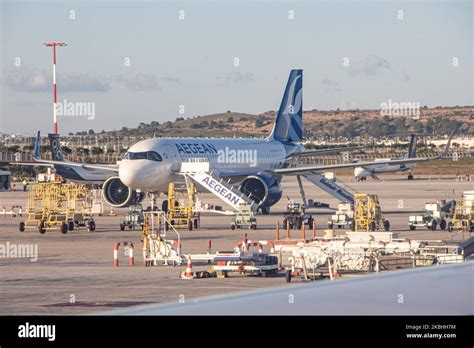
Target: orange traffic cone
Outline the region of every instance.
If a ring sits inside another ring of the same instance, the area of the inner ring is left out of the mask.
[[[193,279],[194,277],[194,273],[192,269],[192,263],[191,258],[192,257],[188,256],[188,260],[186,269],[185,271],[181,273],[181,278],[184,279]]]

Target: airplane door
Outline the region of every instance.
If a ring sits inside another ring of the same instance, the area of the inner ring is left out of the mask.
[[[179,166],[180,162],[179,157],[175,148],[171,145],[168,145],[167,143],[166,148],[167,152],[169,156],[169,158],[172,162],[172,170],[173,172],[177,172],[180,170]]]

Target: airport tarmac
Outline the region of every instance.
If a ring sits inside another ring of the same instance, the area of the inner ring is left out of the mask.
[[[3,258],[0,262],[1,281],[0,286],[0,314],[5,315],[49,314],[54,315],[90,314],[143,304],[185,301],[199,297],[287,285],[283,277],[248,277],[232,276],[226,279],[204,279],[184,280],[177,278],[184,267],[162,266],[144,267],[139,247],[141,231],[120,231],[119,226],[127,209],[116,209],[117,216],[96,217],[97,231],[75,230],[64,235],[57,231],[49,231],[42,235],[31,229],[21,233],[18,229],[20,218],[0,217],[0,244],[32,244],[38,246],[38,260],[32,263],[30,259],[12,258]],[[384,214],[391,224],[391,231],[398,233],[400,237],[415,239],[444,239],[450,241],[450,232],[424,230],[408,231],[408,215],[423,211],[424,202],[453,198],[453,189],[457,198],[465,191],[474,189],[474,182],[456,182],[454,178],[406,180],[404,176],[386,176],[384,181],[368,180],[364,182],[356,182],[350,177],[337,177],[358,192],[378,194]],[[298,201],[300,196],[295,177],[285,177],[282,184],[284,196],[268,216],[258,216],[258,230],[233,230],[229,228],[231,217],[221,216],[202,216],[200,228],[192,231],[180,230],[184,253],[206,253],[208,239],[212,240],[212,250],[231,250],[246,232],[250,239],[273,240],[275,236],[275,223],[282,220],[282,213],[286,210],[287,196]],[[317,221],[317,236],[322,235],[330,214],[337,208],[337,201],[304,180],[307,198],[329,203],[332,209],[309,209]],[[116,241],[133,241],[135,245],[135,267],[129,267],[122,250],[119,254],[121,264],[119,268],[113,268],[113,248]],[[26,208],[26,192],[0,192],[0,206],[21,205]],[[201,194],[201,200],[206,203],[222,205],[212,194]],[[206,270],[209,266],[194,264],[194,270]],[[455,235],[454,241],[462,242],[462,235]],[[300,231],[294,231],[296,237],[300,236]],[[165,195],[158,199],[160,204]],[[106,214],[110,207],[105,206]],[[335,233],[344,233],[341,229]]]

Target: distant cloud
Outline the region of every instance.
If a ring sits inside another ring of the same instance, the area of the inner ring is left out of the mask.
[[[354,76],[362,75],[363,76],[374,76],[381,70],[385,69],[390,70],[390,66],[387,60],[383,58],[379,57],[375,55],[369,55],[364,59],[353,64],[350,68],[349,73]]]
[[[139,73],[134,76],[130,77],[126,76],[116,76],[115,80],[118,82],[123,84],[128,90],[135,91],[160,91],[164,88],[166,84],[181,84],[180,79],[173,77],[161,77],[157,75],[153,74]]]
[[[12,89],[16,91],[27,92],[42,92],[51,91],[51,81],[43,70],[35,69],[16,68],[8,71],[4,71],[4,78],[1,84]]]
[[[250,72],[243,73],[234,71],[229,73],[220,75],[216,77],[216,82],[217,86],[225,87],[229,87],[232,84],[236,84],[252,82],[256,79],[254,79],[254,74]]]
[[[103,78],[96,77],[85,74],[65,74],[64,76],[58,79],[58,83],[61,83],[61,91],[66,92],[108,92],[111,88],[110,84]]]
[[[4,78],[1,84],[18,92],[50,92],[52,88],[52,78],[50,73],[46,73],[46,71],[34,68],[16,68],[4,72]],[[58,89],[62,92],[105,92],[111,89],[110,85],[103,79],[86,74],[79,74],[61,73],[61,75],[57,77]]]
[[[332,92],[340,92],[341,90],[339,83],[336,81],[325,78],[320,81],[320,82],[323,87],[324,87],[324,91],[327,93]]]

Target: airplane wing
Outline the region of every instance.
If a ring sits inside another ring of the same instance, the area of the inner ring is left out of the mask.
[[[309,150],[299,153],[290,156],[290,158],[295,158],[305,156],[309,156],[325,154],[331,154],[343,152],[353,151],[366,148],[369,146],[353,146],[351,147],[344,147],[332,148],[313,150]]]
[[[318,172],[333,169],[351,168],[378,165],[382,164],[393,165],[411,163],[427,161],[433,158],[411,158],[409,159],[391,160],[381,161],[363,162],[345,163],[330,165],[320,165],[300,167],[291,168],[275,169],[272,170],[272,173],[276,174],[287,175],[293,175],[306,173],[313,172]]]
[[[83,168],[89,170],[103,170],[107,171],[118,172],[120,166],[116,165],[96,164],[80,163],[65,161],[58,161],[41,159],[37,159],[33,157],[33,158],[39,165],[43,164],[44,165],[58,165],[65,166],[78,167]]]
[[[10,162],[7,164],[12,165],[30,166],[39,166],[50,167],[54,167],[54,165],[52,164],[41,163],[31,162]]]
[[[57,165],[83,168],[87,170],[103,170],[107,171],[118,172],[118,165],[95,164],[81,163],[66,161],[47,160],[41,158],[41,142],[40,133],[38,130],[35,142],[32,159],[36,162],[27,165],[46,166],[52,166]]]
[[[459,128],[461,126],[457,126],[452,132],[449,138],[443,153],[439,156],[428,158],[429,157],[411,158],[399,159],[395,160],[391,159],[384,161],[360,162],[345,163],[330,165],[323,165],[300,167],[291,168],[273,169],[272,173],[276,174],[285,175],[293,175],[314,172],[318,172],[332,169],[336,169],[371,166],[384,164],[391,165],[422,162],[431,160],[435,159],[440,159],[447,156],[451,143],[453,137]]]

